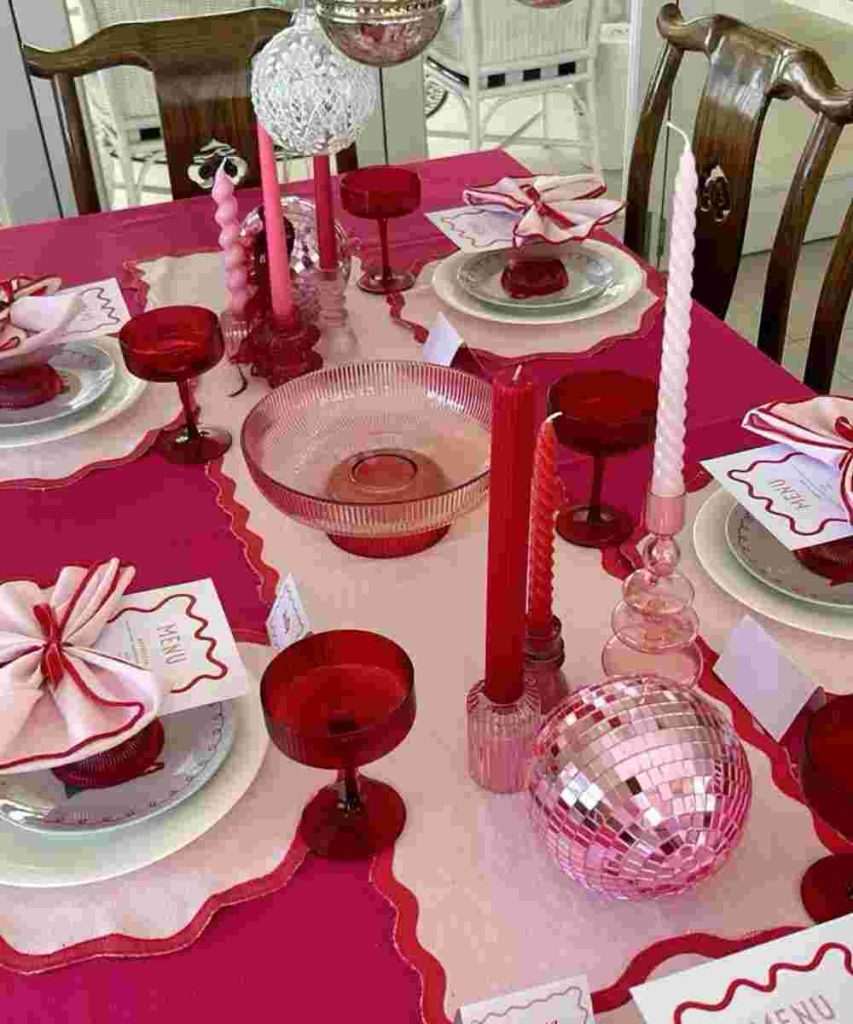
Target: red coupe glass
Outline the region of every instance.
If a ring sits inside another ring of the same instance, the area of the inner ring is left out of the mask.
[[[226,430],[198,426],[188,381],[219,364],[224,352],[224,341],[217,316],[205,308],[189,306],[172,306],[155,309],[134,317],[122,327],[119,337],[125,362],[129,371],[137,377],[154,382],[174,382],[178,384],[185,417],[184,427],[161,431],[156,446],[170,461],[187,464],[206,463],[224,454],[231,445],[231,436]]]
[[[414,671],[410,659],[398,645],[379,635],[362,631],[344,630],[310,635],[277,655],[266,669],[261,682],[261,700],[269,733],[276,746],[291,759],[307,765],[338,770],[338,782],[322,789],[305,808],[299,826],[300,835],[311,851],[334,860],[364,858],[392,844],[403,830],[407,814],[402,798],[388,785],[359,775],[358,768],[394,750],[410,731],[415,717]]]
[[[561,537],[571,543],[587,547],[603,547],[620,543],[631,535],[636,524],[627,511],[601,502],[605,459],[609,456],[634,450],[650,443],[654,436],[657,402],[657,386],[653,381],[612,370],[593,370],[570,373],[555,382],[549,392],[548,403],[549,413],[562,413],[553,422],[558,439],[562,444],[592,456],[594,460],[591,494],[587,504],[564,507],[558,515],[556,528]]]
[[[341,181],[341,201],[344,209],[354,217],[378,220],[381,249],[381,269],[366,271],[358,281],[359,287],[368,292],[382,294],[406,290],[415,284],[415,275],[409,271],[394,271],[390,264],[387,220],[412,213],[419,207],[421,199],[420,179],[415,172],[404,168],[381,165],[360,169],[346,174]]]
[[[832,700],[812,714],[807,727],[800,764],[803,795],[813,811],[844,838],[853,842],[853,695],[846,695]],[[853,912],[853,852],[826,856],[809,867],[801,882],[801,894],[804,905],[813,920],[819,923]]]

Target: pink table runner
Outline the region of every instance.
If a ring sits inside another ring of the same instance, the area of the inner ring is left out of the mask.
[[[332,865],[309,859],[286,888],[271,897],[220,912],[190,950],[155,959],[92,962],[31,978],[0,972],[0,983],[21,1018],[70,1021],[133,1020],[158,1014],[173,1021],[194,1014],[214,1019],[286,1003],[289,1016],[324,1020],[352,1018],[353,1010],[375,1002],[377,1019],[400,1020],[443,1020],[441,969],[418,949],[413,931],[417,913],[415,900],[392,881],[389,856],[371,865]],[[0,558],[0,576],[49,578],[73,549],[75,561],[117,553],[140,565],[140,585],[148,587],[182,578],[213,574],[234,627],[246,639],[259,637],[273,581],[260,562],[260,542],[241,531],[239,508],[229,507],[229,481],[213,470],[210,476],[170,466],[152,455],[131,465],[100,473],[48,494],[24,491],[0,493],[4,517],[28,543],[5,547]],[[63,273],[68,283],[116,273],[123,261],[211,246],[216,234],[206,199],[54,224],[36,225],[0,234],[0,269]],[[693,436],[702,440],[693,457],[714,454],[742,441],[736,422],[746,406],[768,398],[794,398],[805,390],[703,311],[697,311],[696,380],[704,384],[694,396]],[[495,153],[435,162],[422,168],[427,209],[455,205],[462,184],[489,180],[516,168],[506,156]],[[412,259],[431,256],[450,247],[419,214],[401,235]],[[612,364],[654,374],[658,348],[653,337],[609,352]],[[646,477],[646,455],[630,458],[610,482],[626,501],[638,504]],[[566,466],[572,488],[585,486],[586,462],[570,458]],[[565,365],[542,364],[541,384],[565,371]],[[77,260],[84,239],[93,259],[82,268]],[[418,974],[396,953],[395,945],[407,960],[418,964]],[[99,248],[91,249],[92,231],[98,231]],[[393,895],[393,907],[379,893]],[[119,953],[120,940],[108,944]]]

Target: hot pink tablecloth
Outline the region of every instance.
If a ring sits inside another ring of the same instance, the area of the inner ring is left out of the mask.
[[[16,1019],[64,1022],[223,1020],[239,1015],[317,1020],[442,1021],[441,968],[416,946],[416,900],[394,883],[387,856],[372,864],[332,865],[309,857],[286,887],[265,898],[222,910],[188,949],[157,958],[94,960],[32,976],[0,969],[0,988]],[[173,467],[150,453],[129,465],[94,473],[71,485],[49,491],[9,490],[0,492],[0,518],[15,541],[0,550],[0,579],[27,576],[50,580],[65,561],[95,560],[115,553],[139,566],[140,588],[212,575],[236,633],[247,640],[260,638],[275,579],[263,565],[261,541],[242,529],[241,510],[230,501],[229,481],[218,472]],[[204,198],[0,232],[0,273],[59,273],[70,284],[119,274],[125,262],[215,246],[216,233],[209,200]],[[765,399],[799,398],[806,390],[704,310],[696,309],[688,457],[696,459],[751,442],[737,425],[744,409]],[[421,166],[425,210],[458,205],[462,186],[521,170],[506,154],[494,152],[431,162]],[[395,231],[397,259],[422,260],[451,248],[420,212],[399,223]],[[654,376],[659,358],[659,324],[644,338],[598,356],[610,365]],[[606,486],[626,503],[638,509],[648,474],[648,452],[624,459]],[[569,489],[581,492],[587,485],[587,461],[563,455]],[[583,356],[542,364],[534,370],[543,388]],[[348,227],[372,247],[373,226],[344,219]],[[24,970],[42,967],[1,948],[2,960]],[[120,954],[126,945],[116,936],[91,951]],[[258,201],[257,192],[240,197],[243,211]]]

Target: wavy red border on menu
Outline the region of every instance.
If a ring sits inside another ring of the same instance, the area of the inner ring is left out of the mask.
[[[836,942],[831,942],[821,945],[807,965],[785,962],[774,963],[769,969],[767,982],[760,982],[745,978],[739,978],[732,981],[720,1001],[712,1004],[693,1001],[685,1001],[676,1008],[674,1014],[674,1024],[682,1024],[684,1014],[689,1010],[697,1010],[709,1013],[720,1013],[731,1006],[739,990],[745,988],[765,994],[771,994],[776,990],[779,974],[783,971],[798,973],[810,973],[818,968],[830,951],[841,951],[844,961],[844,967],[848,974],[853,975],[853,958],[848,947]]]
[[[847,518],[828,517],[821,521],[819,525],[810,531],[805,531],[798,528],[796,521],[789,513],[779,511],[773,508],[773,497],[758,493],[749,479],[742,479],[735,474],[747,475],[761,465],[780,465],[797,456],[809,458],[796,451],[792,451],[777,459],[763,458],[756,459],[745,469],[736,468],[728,470],[726,475],[733,481],[746,487],[749,495],[754,501],[763,503],[767,513],[787,521],[791,532],[801,536],[808,537],[815,536],[825,529],[831,523],[848,524]]]

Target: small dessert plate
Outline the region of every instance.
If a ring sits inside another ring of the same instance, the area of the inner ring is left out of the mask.
[[[774,589],[793,598],[823,606],[853,611],[853,583],[841,583],[834,585],[827,579],[809,570],[742,506],[734,505],[726,520],[726,538],[731,551],[739,563],[755,577]]]
[[[173,808],[194,794],[212,778],[228,756],[235,738],[235,714],[230,702],[220,702],[165,716],[162,720],[165,736],[163,750],[152,770],[128,782],[107,788],[79,789],[65,784],[50,770],[3,776],[0,780],[0,820],[30,831],[61,836],[77,836],[119,829],[145,820]]]
[[[18,427],[52,423],[78,412],[94,404],[108,391],[116,373],[116,365],[110,354],[96,344],[84,341],[70,343],[57,349],[48,361],[61,377],[64,387],[63,391],[53,399],[31,407],[16,409],[0,409],[0,428],[11,426]]]
[[[481,301],[500,308],[537,310],[556,313],[591,300],[602,294],[614,281],[614,266],[606,257],[577,242],[560,246],[541,244],[524,246],[524,258],[558,260],[562,263],[568,277],[568,285],[551,293],[523,298],[511,297],[503,287],[502,276],[512,258],[519,258],[519,249],[507,249],[471,254],[461,261],[457,270],[457,281],[468,294]]]

